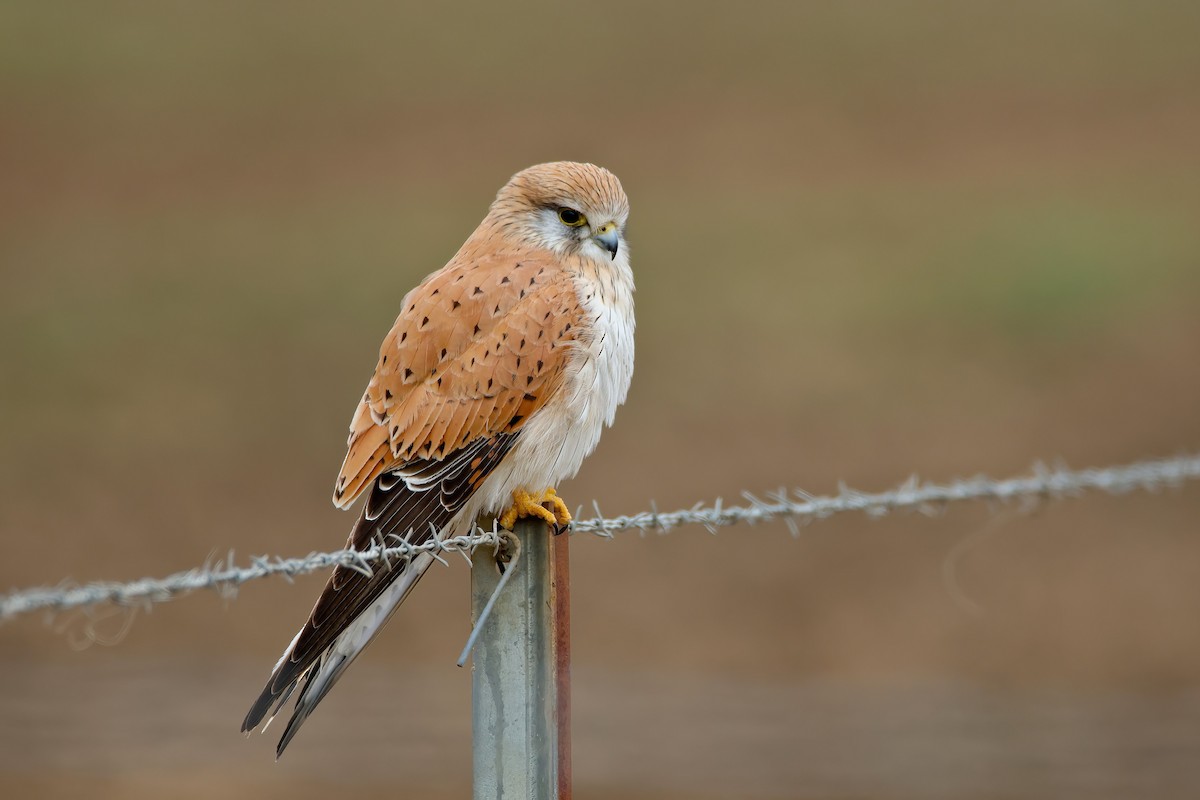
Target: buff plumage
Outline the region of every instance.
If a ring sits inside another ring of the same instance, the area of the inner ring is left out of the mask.
[[[625,397],[633,369],[633,280],[623,233],[629,211],[625,193],[613,173],[589,164],[560,162],[535,166],[516,174],[499,192],[486,217],[446,266],[428,277],[405,297],[399,316],[381,347],[376,369],[352,418],[347,453],[335,485],[334,503],[344,509],[365,495],[366,501],[346,546],[363,550],[380,540],[416,543],[465,531],[480,514],[501,514],[517,500],[543,497],[547,488],[574,475]],[[280,753],[329,688],[376,634],[433,560],[425,555],[369,577],[349,568],[336,568],[302,629],[287,649],[242,725],[247,731],[275,715],[299,686],[301,692],[278,749]],[[529,505],[511,509],[516,513],[531,512]]]

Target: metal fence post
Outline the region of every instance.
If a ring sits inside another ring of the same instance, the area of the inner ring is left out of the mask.
[[[522,550],[516,562],[507,568],[515,570],[495,604],[473,650],[472,681],[474,800],[540,800],[569,799],[571,795],[570,738],[570,639],[568,534],[553,535],[544,522],[522,519],[513,530]],[[501,575],[493,549],[482,546],[474,555],[472,573],[472,624],[492,595]]]

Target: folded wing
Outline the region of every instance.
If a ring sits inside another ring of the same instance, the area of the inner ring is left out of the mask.
[[[546,404],[562,386],[578,328],[578,304],[571,279],[534,254],[512,253],[477,261],[460,257],[409,293],[403,310],[383,344],[376,370],[352,420],[347,454],[335,487],[334,503],[345,508],[365,493],[368,497],[346,545],[362,551],[378,542],[420,544],[441,533],[517,443],[527,420]],[[303,679],[304,685],[278,752],[282,751],[305,718],[402,601],[432,559],[380,564],[368,575],[347,567],[336,567],[306,622],[275,668],[269,682],[243,721],[245,731],[278,712]]]

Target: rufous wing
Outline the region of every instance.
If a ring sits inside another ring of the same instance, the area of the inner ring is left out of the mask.
[[[475,440],[517,430],[560,389],[569,361],[568,353],[579,331],[580,310],[573,280],[542,257],[505,254],[460,264],[453,263],[428,278],[405,297],[404,308],[382,345],[376,369],[352,420],[346,456],[335,487],[334,504],[347,508],[379,475],[417,459],[442,460]]]

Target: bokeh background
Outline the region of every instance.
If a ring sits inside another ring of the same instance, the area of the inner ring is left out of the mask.
[[[629,403],[566,496],[614,514],[797,486],[816,492],[888,488],[914,472],[930,479],[1023,472],[1038,458],[1095,466],[1195,450],[1200,437],[1200,6],[1190,3],[383,3],[16,3],[0,6],[0,587],[168,574],[229,552],[297,554],[339,546],[352,519],[328,503],[351,412],[405,291],[453,254],[508,176],[528,164],[567,157],[610,166],[632,196],[640,355]],[[1028,514],[959,506],[940,517],[835,518],[791,536],[784,526],[574,542],[575,783],[579,798],[1184,798],[1200,793],[1200,491],[1190,488],[1160,494],[1061,501]],[[231,601],[203,593],[135,615],[66,614],[0,626],[0,793],[7,797],[467,797],[470,785],[469,673],[452,665],[468,629],[468,572],[461,562],[434,571],[276,764],[272,736],[239,737],[241,717],[324,580],[256,582]]]

